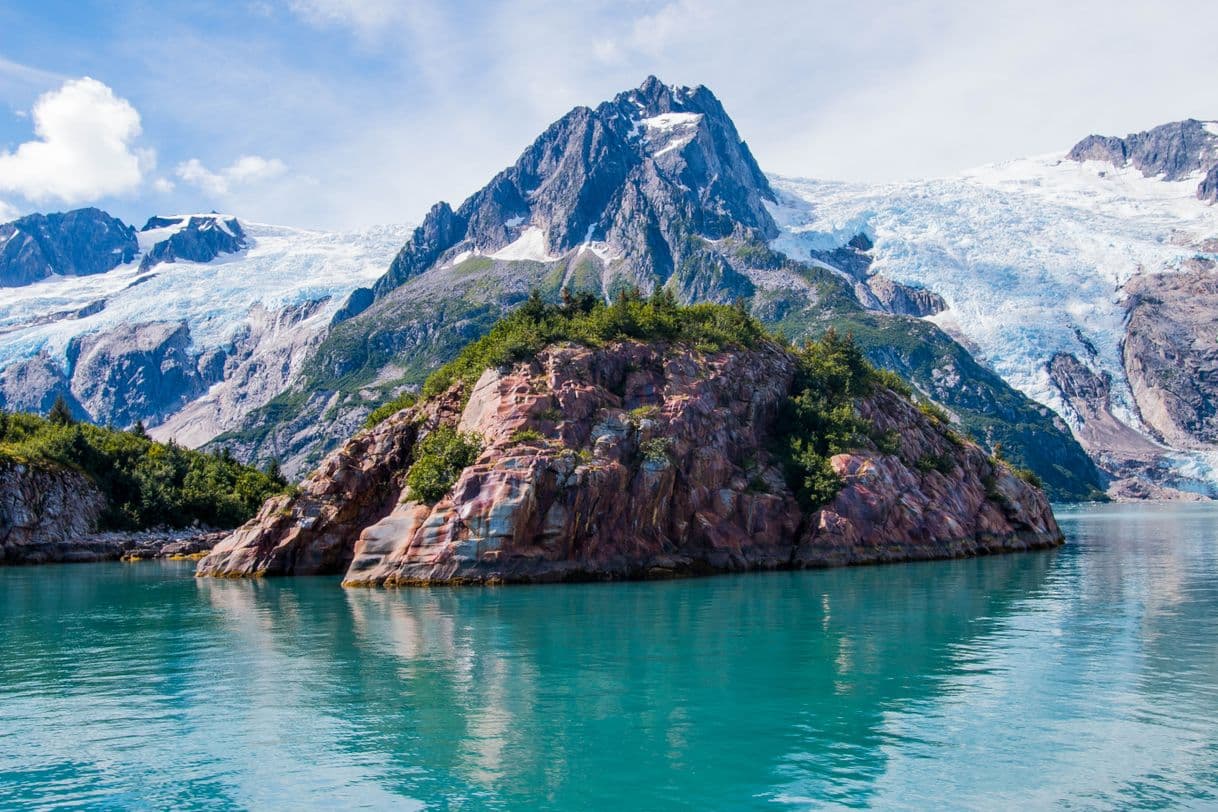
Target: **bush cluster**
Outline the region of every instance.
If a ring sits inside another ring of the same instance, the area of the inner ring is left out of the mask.
[[[564,290],[561,304],[546,304],[535,290],[524,304],[497,322],[487,335],[465,347],[455,359],[432,374],[423,385],[422,393],[425,398],[441,393],[458,381],[470,388],[485,369],[530,358],[550,344],[567,341],[590,346],[599,346],[611,341],[628,339],[687,343],[706,351],[716,351],[729,347],[752,347],[768,339],[764,328],[741,306],[706,304],[680,306],[669,290],[663,289],[648,298],[632,290],[621,290],[613,303],[607,305],[590,293],[571,294]]]
[[[867,362],[851,336],[841,336],[831,328],[820,339],[807,342],[794,351],[798,363],[793,395],[786,403],[778,423],[783,432],[776,438],[776,454],[783,464],[789,485],[805,509],[814,509],[828,503],[840,490],[842,483],[828,462],[833,455],[866,445],[874,428],[855,413],[854,401],[879,386],[891,386],[891,376],[879,372]],[[880,438],[888,445],[890,438]]]
[[[52,419],[27,413],[0,413],[0,459],[37,464],[54,464],[79,470],[96,483],[108,503],[101,518],[102,530],[133,530],[157,526],[186,527],[196,522],[218,528],[236,527],[253,516],[268,497],[288,487],[274,463],[264,472],[238,462],[226,451],[210,454],[151,441],[138,423],[133,431],[120,431],[76,422],[62,409],[56,410]]]
[[[426,436],[417,446],[415,460],[407,474],[408,498],[432,505],[447,494],[464,469],[475,462],[481,451],[481,442],[476,435],[459,432],[451,426],[444,425],[437,428]]]
[[[415,404],[417,397],[411,393],[403,393],[373,410],[365,419],[364,428],[372,428],[399,411]]]

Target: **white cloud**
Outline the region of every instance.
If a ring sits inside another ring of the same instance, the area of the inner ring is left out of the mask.
[[[276,158],[267,159],[256,155],[246,155],[239,158],[231,165],[218,171],[209,170],[199,159],[193,158],[178,165],[174,173],[183,181],[214,195],[223,196],[230,194],[237,187],[276,177],[284,173],[287,167],[282,161]]]
[[[140,115],[128,101],[115,95],[111,88],[91,77],[66,81],[59,89],[44,94],[36,101],[32,113],[37,139],[20,144],[15,151],[0,152],[0,191],[15,193],[35,203],[56,199],[69,204],[91,201],[103,196],[129,193],[138,188],[147,170],[156,162],[152,150],[137,148],[134,143],[141,132]]]
[[[172,192],[175,188],[174,182],[164,177],[157,177],[153,183],[153,188],[160,193],[167,193]]]
[[[0,199],[0,223],[10,222],[20,216],[19,212],[16,208],[4,201]]]

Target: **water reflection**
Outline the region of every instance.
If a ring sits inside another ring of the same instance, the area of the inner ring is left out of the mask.
[[[331,578],[252,581],[195,580],[174,564],[99,565],[0,571],[0,807],[71,801],[159,807],[340,805],[535,808],[866,806],[884,807],[1124,806],[1206,801],[1218,780],[1218,648],[1211,630],[1218,608],[1217,511],[1201,508],[1150,509],[1107,508],[1062,513],[1072,544],[1060,551],[951,562],[641,584],[387,591],[339,589]]]

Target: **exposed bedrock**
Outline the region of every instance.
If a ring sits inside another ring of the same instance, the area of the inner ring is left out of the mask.
[[[513,367],[485,372],[464,406],[456,390],[403,411],[347,442],[302,484],[297,494],[270,500],[257,517],[218,545],[199,565],[199,575],[231,576],[343,573],[346,585],[522,582],[655,577],[745,570],[809,567],[948,557],[1053,546],[1062,540],[1044,494],[969,441],[961,439],[896,393],[881,388],[854,405],[879,435],[897,438],[894,454],[869,445],[831,459],[844,487],[820,510],[802,510],[770,451],[780,409],[791,393],[795,360],[778,347],[708,354],[682,347],[625,342],[600,349],[559,345]],[[417,442],[443,424],[481,436],[484,450],[433,506],[409,499],[404,482]]]

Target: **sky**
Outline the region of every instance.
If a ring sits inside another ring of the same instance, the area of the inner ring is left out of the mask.
[[[0,218],[95,204],[139,227],[150,215],[217,210],[258,222],[344,230],[417,220],[438,199],[458,203],[507,165],[550,123],[576,105],[594,105],[654,74],[670,84],[706,85],[720,98],[763,168],[772,174],[879,182],[945,175],[986,163],[1067,149],[1087,133],[1123,134],[1186,117],[1218,119],[1217,2],[1206,0],[1040,2],[1036,0],[913,0],[901,3],[740,0],[509,0],[487,4],[460,0],[238,0],[183,3],[136,0],[8,0],[0,5]]]

